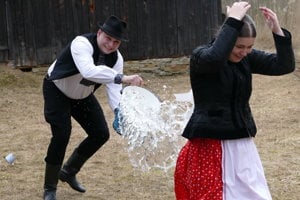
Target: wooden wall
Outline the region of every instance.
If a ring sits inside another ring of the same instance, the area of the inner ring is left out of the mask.
[[[166,0],[162,1],[156,0],[50,0],[0,0],[0,27],[2,31],[0,33],[0,47],[7,47],[8,51],[0,50],[0,61],[5,59],[4,53],[6,51],[8,59],[12,61],[14,66],[33,66],[47,64],[51,63],[63,47],[77,35],[84,33],[97,31],[97,22],[104,22],[107,17],[112,14],[116,15],[128,22],[128,34],[129,42],[121,44],[121,50],[124,56],[125,60],[134,60],[150,58],[173,57],[188,55],[197,46],[210,40],[214,34],[221,20],[221,0]]]

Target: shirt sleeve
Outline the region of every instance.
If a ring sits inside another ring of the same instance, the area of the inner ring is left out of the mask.
[[[108,67],[109,66],[104,65],[100,65],[96,66],[94,63],[92,55],[93,55],[93,48],[91,44],[88,40],[88,39],[82,36],[78,36],[72,41],[71,46],[71,53],[76,66],[83,77],[84,78],[91,81],[98,83],[104,84],[113,83],[114,79],[117,74],[117,73],[116,69]]]
[[[106,92],[108,97],[108,101],[111,108],[113,110],[119,106],[120,100],[121,98],[122,84],[109,83],[107,84],[106,85]],[[119,74],[123,74],[123,70],[124,62],[123,58],[119,51],[118,52],[118,58],[116,63],[113,67],[114,70]]]
[[[111,68],[105,65],[97,65],[99,66],[94,65],[94,61],[92,56],[93,54],[93,48],[91,44],[88,39],[82,36],[78,36],[71,42],[71,53],[74,61],[80,73],[85,79],[98,83],[105,84],[106,86],[106,93],[108,98],[108,102],[112,110],[118,107],[120,100],[121,96],[122,84],[115,84],[114,79],[117,74],[123,74],[123,67],[124,63],[123,58],[119,51],[117,49],[118,57],[116,64]]]

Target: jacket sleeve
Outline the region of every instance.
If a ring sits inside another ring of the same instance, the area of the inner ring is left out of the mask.
[[[294,52],[292,46],[292,42],[291,37],[292,39],[290,32],[284,29],[283,30],[285,37],[274,34],[273,35],[274,41],[275,43],[276,53],[268,53],[263,51],[259,51],[254,49],[252,51],[248,56],[252,73],[254,73],[266,75],[281,75],[293,72],[295,69],[295,61]]]
[[[215,40],[209,44],[204,46],[200,46],[193,51],[191,56],[190,63],[191,67],[198,72],[205,73],[215,73],[223,66],[222,63],[226,62],[234,46],[240,30],[243,26],[243,22],[232,18],[228,18],[222,26]]]

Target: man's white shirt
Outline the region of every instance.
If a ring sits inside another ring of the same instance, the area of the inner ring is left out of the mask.
[[[71,53],[76,66],[79,71],[79,73],[71,76],[53,81],[58,88],[68,97],[72,99],[81,99],[85,98],[91,94],[94,90],[94,85],[87,86],[80,83],[81,79],[87,79],[87,80],[102,84],[105,84],[109,105],[113,111],[118,106],[121,95],[122,84],[115,84],[114,79],[117,74],[123,74],[123,57],[117,49],[118,57],[116,64],[111,68],[105,65],[101,65],[95,66],[93,58],[93,48],[91,44],[88,39],[83,36],[78,36],[71,42]],[[48,70],[49,77],[54,68],[56,61],[54,61]]]

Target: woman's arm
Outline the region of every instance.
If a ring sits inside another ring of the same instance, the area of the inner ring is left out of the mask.
[[[274,12],[270,9],[266,7],[262,7],[258,8],[260,9],[265,19],[267,25],[273,33],[282,36],[284,36],[284,33],[281,28],[277,17],[276,13]]]

